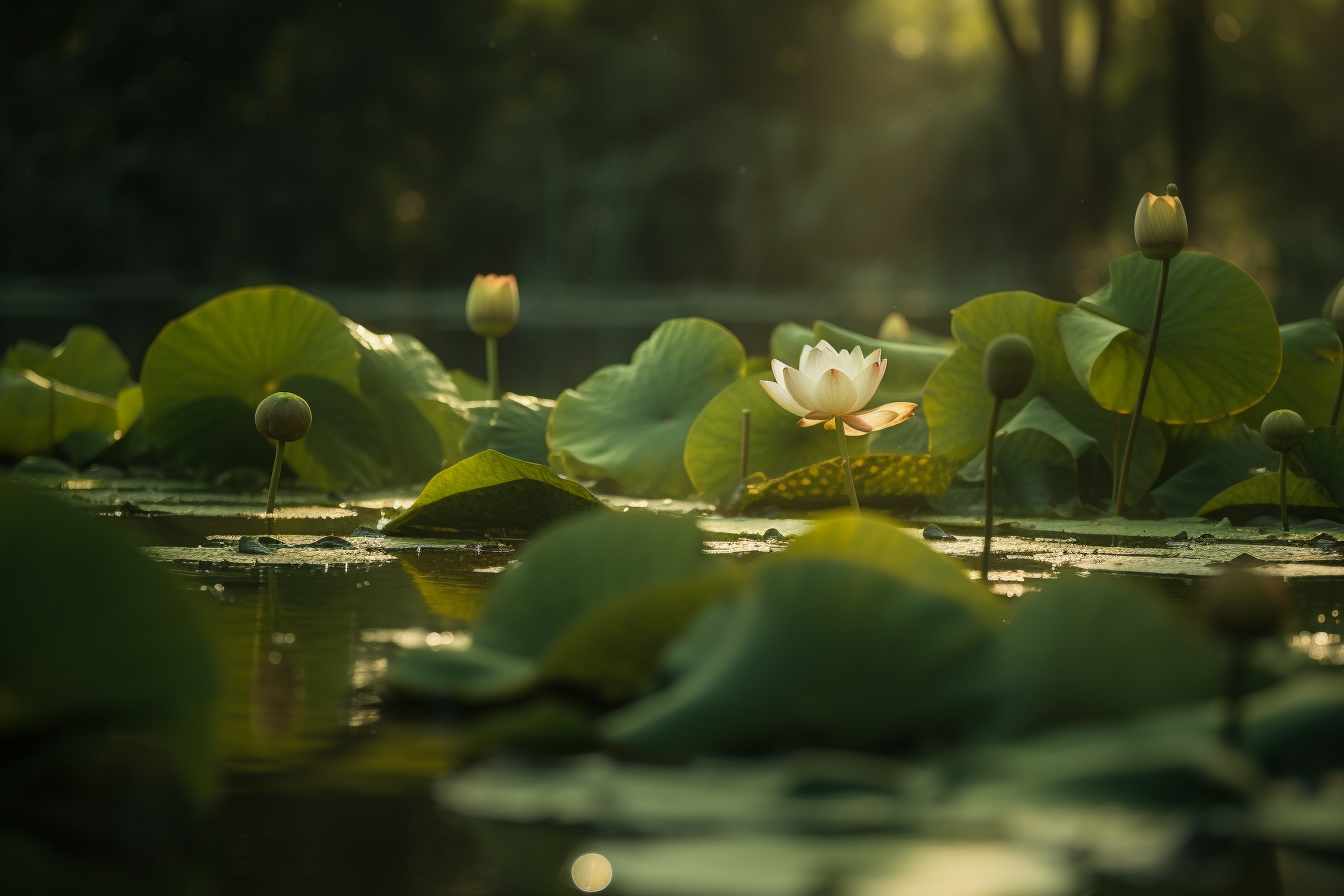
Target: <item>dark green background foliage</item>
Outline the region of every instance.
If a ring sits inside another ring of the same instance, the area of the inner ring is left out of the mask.
[[[1344,17],[1334,0],[1004,0],[1010,31],[997,27],[990,2],[956,5],[915,0],[491,0],[448,2],[90,1],[9,5],[0,22],[0,229],[0,275],[155,275],[225,287],[264,281],[455,287],[480,270],[509,270],[531,279],[587,283],[694,279],[824,288],[860,273],[883,285],[878,304],[929,314],[981,293],[1016,286],[1064,300],[1095,288],[1108,260],[1126,251],[1136,198],[1175,179],[1190,211],[1193,244],[1231,258],[1260,278],[1288,321],[1309,314],[1344,269],[1344,180],[1336,176],[1344,133],[1344,75],[1337,63]]]

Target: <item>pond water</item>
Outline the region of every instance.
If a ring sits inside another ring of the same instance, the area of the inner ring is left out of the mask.
[[[391,562],[249,567],[180,558],[169,565],[216,621],[223,685],[218,724],[223,782],[211,838],[216,892],[223,894],[373,894],[399,896],[575,892],[569,869],[587,836],[582,830],[490,824],[454,815],[434,802],[434,781],[458,762],[450,729],[443,722],[388,714],[375,688],[390,656],[403,647],[443,644],[468,638],[495,574],[513,557],[508,545],[398,551]],[[1340,642],[1344,579],[1317,575],[1295,582],[1294,647],[1322,663],[1344,663]],[[148,548],[193,548],[255,529],[255,522],[226,518],[127,516],[118,521]],[[993,575],[995,589],[1008,603],[1058,570],[1046,561],[1003,559]],[[278,534],[349,535],[356,525],[377,523],[377,511],[357,509],[353,518],[281,521]],[[1140,577],[1185,613],[1194,611],[1192,578],[1177,576]],[[742,563],[762,547],[742,543]],[[733,553],[733,542],[714,542],[714,550]]]

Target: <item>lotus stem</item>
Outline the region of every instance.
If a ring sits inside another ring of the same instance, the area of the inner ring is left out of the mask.
[[[1147,353],[1119,474],[1114,505],[1114,516],[1123,516],[1130,464],[1142,416],[1142,410],[1154,362],[1169,274],[1170,260],[1163,258],[1153,321],[1149,336]]]
[[[49,455],[56,457],[56,381],[48,378],[47,393],[48,417],[48,431]]]
[[[1111,421],[1112,449],[1112,504],[1114,507],[1116,499],[1120,461],[1119,430],[1118,413],[1113,411],[1110,413]]]
[[[280,477],[282,469],[286,442],[276,439],[276,452],[270,482],[267,502],[266,513],[269,516],[273,515]]]
[[[1000,414],[1002,399],[996,397],[990,417],[985,452],[985,492],[986,496],[985,529],[981,569],[983,582],[988,584],[990,567],[994,501],[994,468],[993,464],[994,446],[997,429],[997,422]]]
[[[842,465],[851,506],[856,515],[860,513],[860,507],[852,474],[852,469],[847,444],[843,421],[835,417],[833,421],[836,430],[841,454]]]
[[[1330,420],[1330,427],[1337,426],[1340,415],[1341,409],[1341,404],[1344,403],[1344,368],[1342,368],[1340,382],[1337,392],[1333,410]]]
[[[1279,496],[1281,511],[1281,521],[1284,532],[1289,532],[1287,489],[1288,453],[1280,453],[1279,479]]]
[[[751,417],[750,410],[745,408],[741,412],[742,416],[741,433],[740,481],[745,481],[749,474],[749,460]]]
[[[488,394],[492,400],[498,400],[500,397],[498,365],[497,336],[485,336],[486,350],[487,372]]]

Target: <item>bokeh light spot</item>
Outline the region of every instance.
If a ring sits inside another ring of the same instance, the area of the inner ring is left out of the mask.
[[[612,866],[605,856],[595,853],[589,853],[580,856],[572,863],[571,876],[576,887],[583,892],[597,892],[603,890],[612,882]]]
[[[397,220],[406,223],[417,221],[424,215],[426,207],[425,198],[418,191],[408,190],[397,196],[394,203],[394,214]]]

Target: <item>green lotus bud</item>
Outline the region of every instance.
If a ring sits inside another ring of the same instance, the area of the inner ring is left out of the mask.
[[[1307,430],[1305,422],[1299,414],[1290,410],[1276,410],[1267,415],[1262,423],[1260,433],[1264,443],[1274,451],[1285,454],[1291,452],[1301,441]]]
[[[519,314],[519,292],[514,275],[476,275],[471,285],[466,302],[466,319],[475,334],[485,337],[500,337],[509,333],[516,324]]]
[[[906,317],[898,312],[892,312],[885,317],[881,323],[878,334],[880,340],[891,342],[905,342],[909,340],[911,331],[910,325]]]
[[[1210,579],[1205,583],[1203,606],[1205,615],[1213,629],[1228,637],[1238,639],[1253,639],[1272,635],[1280,626],[1288,608],[1287,595],[1281,581],[1242,570],[1231,570]]]
[[[1034,350],[1030,341],[1017,333],[1009,333],[997,337],[989,343],[984,354],[983,373],[986,386],[991,394],[1000,399],[1012,399],[1021,394],[1030,380],[1034,366]]]
[[[299,396],[288,392],[277,392],[264,399],[257,407],[254,418],[257,429],[265,438],[285,443],[299,440],[308,432],[312,422],[311,409],[305,400]]]
[[[1139,202],[1134,221],[1135,241],[1145,257],[1152,259],[1172,259],[1185,247],[1188,236],[1188,226],[1185,212],[1174,184],[1168,184],[1165,196],[1147,193]]]

